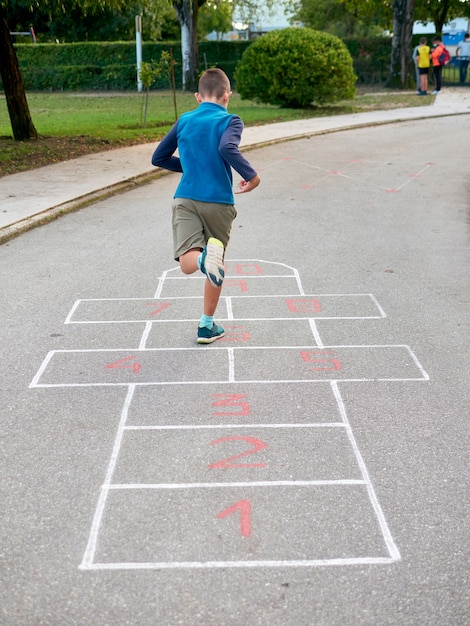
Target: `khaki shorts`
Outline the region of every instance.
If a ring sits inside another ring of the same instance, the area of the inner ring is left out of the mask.
[[[203,249],[211,236],[221,240],[225,249],[228,245],[233,221],[237,215],[236,208],[232,205],[197,201],[185,198],[174,198],[172,206],[172,219],[174,250],[174,257],[177,262],[180,256],[192,249]]]

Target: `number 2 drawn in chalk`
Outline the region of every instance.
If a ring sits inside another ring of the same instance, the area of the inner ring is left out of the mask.
[[[105,365],[105,369],[133,369],[134,374],[138,374],[141,368],[141,364],[139,362],[129,363],[125,363],[136,358],[135,356],[129,356],[115,362]]]
[[[240,530],[243,537],[249,537],[251,534],[251,505],[250,501],[246,500],[242,500],[237,502],[230,506],[226,509],[217,514],[217,519],[223,519],[235,512],[239,510],[241,514],[240,523]]]
[[[235,436],[218,439],[213,441],[208,445],[215,445],[230,441],[245,441],[253,447],[238,454],[208,465],[208,469],[221,469],[244,468],[257,468],[266,467],[266,463],[235,463],[233,462],[241,458],[258,452],[268,447],[268,444],[258,439],[247,436]]]

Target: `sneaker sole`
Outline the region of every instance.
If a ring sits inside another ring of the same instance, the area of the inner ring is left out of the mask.
[[[225,275],[223,260],[224,248],[222,242],[214,238],[209,238],[206,249],[206,256],[204,264],[205,265],[206,275],[208,279],[214,287],[219,287],[222,285]]]
[[[220,338],[225,336],[225,332],[221,334],[213,337],[207,338],[197,338],[197,343],[200,344],[209,344],[215,341]]]

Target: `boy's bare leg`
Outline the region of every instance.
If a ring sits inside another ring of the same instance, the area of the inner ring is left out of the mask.
[[[209,282],[206,278],[204,290],[204,314],[208,316],[214,316],[219,300],[222,287],[216,287]],[[180,257],[179,261],[181,269],[184,274],[191,274],[199,269],[198,262],[198,258],[201,253],[199,249],[191,249]]]
[[[180,256],[179,262],[181,270],[185,274],[191,274],[199,269],[198,264],[198,258],[201,253],[201,249],[192,249]]]
[[[211,284],[209,280],[206,279],[205,283],[204,292],[204,314],[213,317],[217,308],[222,288],[223,287],[216,287]]]

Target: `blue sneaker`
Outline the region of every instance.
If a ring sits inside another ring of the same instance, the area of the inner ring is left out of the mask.
[[[225,276],[225,270],[223,261],[224,253],[224,247],[222,242],[215,238],[209,238],[206,247],[202,250],[201,265],[201,270],[207,277],[213,286],[217,287],[221,287]]]
[[[212,328],[202,327],[198,327],[198,332],[197,343],[202,344],[207,344],[211,343],[224,336],[225,332],[222,327],[218,326],[214,322]]]

